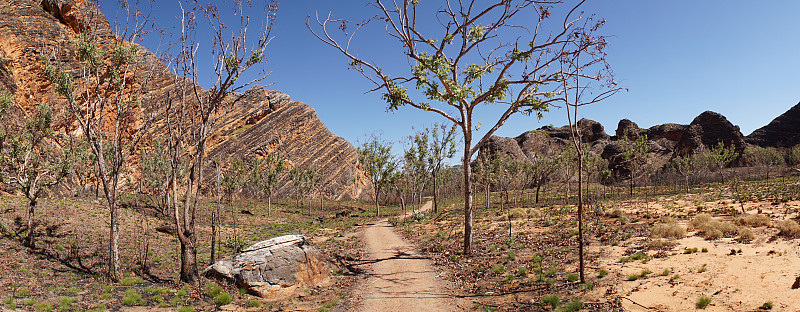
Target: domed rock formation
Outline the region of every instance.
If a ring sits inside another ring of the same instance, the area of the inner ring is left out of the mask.
[[[617,128],[615,132],[617,139],[621,139],[625,136],[627,136],[629,140],[636,140],[640,134],[641,130],[636,123],[628,119],[623,119],[619,121]]]
[[[722,115],[718,113],[710,111],[706,111],[695,118],[690,124],[682,139],[677,144],[674,151],[676,156],[682,156],[700,151],[703,148],[710,148],[715,146],[721,141],[726,146],[734,146],[734,150],[740,154],[744,151],[745,145],[744,138],[738,127],[734,125]]]
[[[800,144],[800,103],[799,103],[773,120],[768,124],[756,130],[745,138],[746,142],[763,147],[791,147]]]

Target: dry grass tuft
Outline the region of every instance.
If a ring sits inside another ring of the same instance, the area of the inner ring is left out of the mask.
[[[782,236],[791,237],[796,237],[800,236],[800,225],[796,221],[792,220],[783,220],[785,221],[780,221],[775,224],[776,228],[779,229],[778,235]]]
[[[678,244],[676,242],[664,239],[655,239],[653,240],[648,240],[647,245],[648,249],[655,250],[667,250],[671,249]]]
[[[743,242],[749,242],[753,240],[754,239],[754,235],[753,230],[747,227],[740,227],[738,230],[738,241]]]
[[[698,229],[703,225],[708,223],[712,221],[712,219],[711,215],[704,213],[703,214],[699,214],[697,215],[691,220],[689,225],[691,230],[692,229],[696,230]]]
[[[606,217],[613,218],[619,218],[623,216],[623,212],[621,209],[617,208],[614,209],[608,212],[606,212]]]
[[[752,215],[747,215],[743,217],[736,220],[737,224],[747,226],[753,227],[768,226],[770,225],[770,219],[768,216],[761,214],[756,214]]]
[[[699,225],[698,232],[704,236],[709,240],[713,240],[718,239],[724,237],[732,237],[736,234],[738,229],[737,226],[732,223],[728,222],[722,222],[714,220],[709,221],[709,222]]]
[[[520,218],[527,217],[527,213],[525,209],[521,208],[514,208],[509,211],[509,217],[512,219],[518,219]]]
[[[670,238],[679,239],[684,237],[686,233],[686,229],[675,222],[670,222],[668,223],[659,223],[653,226],[650,237],[653,238]]]

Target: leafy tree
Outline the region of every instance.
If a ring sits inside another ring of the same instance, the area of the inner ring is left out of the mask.
[[[490,209],[490,194],[491,186],[495,184],[498,179],[498,163],[493,160],[499,158],[499,155],[490,153],[488,149],[480,152],[477,158],[474,173],[477,182],[485,187],[486,193],[486,209]]]
[[[647,138],[646,134],[642,134],[634,139],[629,138],[627,134],[622,136],[621,140],[623,148],[623,158],[628,165],[630,169],[629,186],[630,194],[632,197],[634,188],[636,185],[635,180],[645,172],[644,167],[647,163],[647,157],[651,147],[647,143]]]
[[[540,192],[541,188],[547,184],[552,180],[552,176],[557,172],[560,166],[560,157],[552,157],[538,153],[533,153],[529,158],[532,164],[531,168],[532,172],[532,186],[536,186],[535,203],[539,203]]]
[[[225,6],[203,1],[192,1],[194,7],[188,11],[183,10],[180,16],[181,28],[177,54],[172,63],[176,88],[175,94],[166,94],[163,101],[169,141],[172,170],[170,188],[180,248],[180,281],[191,283],[198,279],[197,260],[197,239],[195,227],[200,189],[203,178],[207,140],[215,128],[217,117],[221,111],[238,103],[245,94],[241,91],[265,79],[267,75],[262,66],[266,61],[265,50],[271,38],[271,32],[279,3],[273,0],[258,3],[263,7],[257,7],[255,1],[235,0]],[[197,36],[198,17],[204,18],[211,30],[210,41],[212,61],[210,67],[208,63],[199,64],[197,55],[200,36]],[[205,91],[195,82],[209,67],[213,70],[211,86]],[[177,173],[180,158],[186,158],[188,164],[187,177],[179,180]],[[250,29],[250,16],[256,12],[264,13],[259,29]],[[229,11],[238,19],[238,24],[222,23]],[[253,69],[261,68],[261,72],[249,80],[241,79]],[[179,185],[184,185],[179,189],[185,193],[183,204],[176,201]]]
[[[374,195],[376,211],[376,215],[380,216],[380,207],[378,201],[378,197],[382,188],[390,181],[391,175],[394,170],[395,164],[392,160],[391,147],[388,143],[381,141],[379,137],[373,135],[370,140],[364,143],[358,148],[359,162],[372,183]]]
[[[273,195],[274,189],[277,185],[279,181],[279,176],[285,169],[284,164],[284,160],[279,152],[274,153],[270,153],[266,155],[261,166],[254,168],[262,172],[262,178],[258,184],[261,188],[263,192],[267,194],[268,200],[268,216],[271,216],[271,199]]]
[[[687,155],[675,157],[671,161],[676,171],[680,173],[684,177],[686,186],[686,192],[689,193],[689,177],[695,175],[697,168],[697,162],[696,158],[694,154],[687,154]]]
[[[241,191],[244,185],[246,185],[248,176],[250,172],[250,169],[242,159],[237,159],[226,169],[221,182],[222,190],[229,202],[233,200],[237,194]]]
[[[484,2],[452,2],[441,1],[438,8],[431,8],[419,1],[387,2],[378,0],[373,3],[378,15],[366,20],[355,22],[337,18],[330,14],[323,20],[317,19],[314,27],[307,21],[307,25],[315,36],[347,57],[350,65],[375,85],[373,90],[381,90],[390,112],[406,106],[438,114],[460,129],[463,138],[464,206],[464,254],[471,255],[473,227],[471,158],[495,132],[514,114],[534,114],[541,118],[544,111],[564,93],[564,81],[581,74],[580,86],[590,81],[604,80],[610,74],[602,51],[608,42],[597,33],[605,21],[582,18],[578,9],[582,2],[572,7],[553,9],[554,3],[540,3],[530,0],[496,0]],[[356,53],[354,35],[376,23],[380,29],[387,31],[387,37],[399,41],[398,55],[406,58],[410,68],[407,72],[391,72],[368,58]],[[483,103],[499,113],[496,121],[479,138],[476,133],[480,126],[473,118]],[[586,75],[570,69],[597,69],[597,75]],[[550,19],[552,12],[566,12],[564,18]],[[330,32],[331,25],[344,32],[341,37]],[[417,23],[417,20],[438,20],[438,23]],[[585,52],[588,58],[574,58],[580,52]],[[421,91],[409,92],[409,85]],[[613,82],[604,85],[615,89]]]
[[[123,37],[113,36],[101,38],[110,44],[103,46],[97,45],[102,40],[96,33],[80,33],[73,42],[77,47],[77,59],[81,65],[77,83],[73,80],[73,76],[55,61],[59,59],[57,55],[42,56],[46,76],[55,92],[66,100],[69,111],[80,127],[83,138],[88,144],[95,157],[95,175],[101,183],[110,212],[109,257],[108,275],[111,280],[118,281],[119,261],[119,218],[117,208],[117,202],[119,182],[128,159],[137,149],[138,144],[155,118],[154,114],[141,113],[158,110],[148,106],[157,104],[140,101],[142,89],[133,87],[133,82],[143,85],[148,83],[147,71],[154,72],[154,67],[134,73],[133,68],[147,68],[141,62],[137,44],[123,41]],[[138,31],[126,38],[133,42],[142,31]]]
[[[423,192],[430,180],[428,176],[428,161],[431,157],[429,147],[429,137],[427,132],[417,132],[414,136],[410,138],[411,147],[405,152],[405,163],[407,166],[407,172],[412,176],[412,200],[414,200],[413,195],[416,194],[417,204],[418,204],[417,208],[421,210]]]
[[[62,181],[70,171],[73,160],[69,154],[58,150],[54,143],[56,136],[53,130],[53,110],[44,102],[36,107],[36,112],[26,120],[23,127],[10,127],[7,113],[13,102],[13,95],[3,88],[0,92],[0,120],[3,124],[3,128],[0,132],[0,170],[2,174],[0,181],[20,188],[28,200],[27,233],[24,244],[31,248],[35,248],[34,235],[35,231],[34,216],[38,198],[45,192]],[[2,143],[7,143],[9,147],[7,154],[2,151]]]
[[[442,163],[445,159],[452,158],[456,152],[455,141],[456,127],[448,127],[444,124],[435,123],[432,129],[428,149],[428,170],[431,172],[434,198],[434,213],[438,213],[439,192],[438,187],[440,184],[440,175],[442,168]]]
[[[790,165],[795,166],[796,166],[800,165],[800,145],[797,145],[789,150],[787,159]]]
[[[724,142],[719,141],[717,145],[711,148],[708,152],[709,157],[712,162],[715,171],[720,171],[720,176],[723,183],[725,182],[724,172],[721,171],[726,167],[738,157],[739,153],[735,152],[733,145],[725,146]]]

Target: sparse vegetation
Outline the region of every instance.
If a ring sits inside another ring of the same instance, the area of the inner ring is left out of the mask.
[[[708,306],[711,302],[711,298],[703,296],[702,296],[700,297],[699,297],[696,303],[696,307],[699,309],[704,309],[708,307]]]

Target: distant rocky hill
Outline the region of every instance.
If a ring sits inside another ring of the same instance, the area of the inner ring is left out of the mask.
[[[721,142],[727,147],[731,146],[741,155],[747,144],[740,130],[722,115],[711,111],[706,111],[699,115],[688,125],[669,123],[655,126],[645,129],[641,128],[633,121],[624,119],[619,122],[614,136],[609,136],[601,124],[593,120],[581,119],[577,124],[582,142],[588,146],[588,151],[600,156],[608,161],[608,167],[617,175],[625,176],[630,172],[622,155],[624,151],[621,139],[635,140],[645,135],[650,152],[650,162],[658,168],[665,166],[672,158],[699,152],[712,147]],[[516,159],[523,159],[535,153],[551,156],[567,147],[570,142],[570,131],[568,126],[558,128],[546,126],[539,129],[526,132],[515,138],[493,136],[480,151],[494,153]],[[787,141],[787,146],[797,144],[800,137],[800,108],[796,107],[772,122],[778,126],[768,126],[758,130],[747,138],[748,142],[756,143],[765,142],[769,143],[774,141],[758,141],[759,135],[770,137],[770,131],[782,131],[773,128],[796,134],[795,141]],[[767,144],[763,146],[775,146]]]
[[[313,108],[305,104],[291,100],[287,94],[256,87],[247,91],[238,103],[218,117],[216,131],[210,134],[207,147],[207,159],[220,158],[225,165],[235,159],[279,151],[286,159],[289,167],[314,168],[320,172],[325,196],[331,199],[343,199],[360,197],[363,189],[370,190],[358,164],[356,149],[349,142],[331,133],[318,118]],[[50,84],[45,77],[41,57],[57,51],[56,62],[78,78],[80,65],[76,60],[76,47],[72,42],[80,32],[91,32],[100,38],[98,44],[107,47],[113,35],[108,22],[101,12],[86,0],[0,0],[0,86],[12,91],[18,105],[11,113],[20,115],[29,112],[40,102],[48,101],[63,113],[65,109],[64,100],[53,94]],[[134,82],[144,75],[153,75],[147,84],[134,84],[136,88],[143,88],[143,101],[158,101],[170,94],[178,94],[175,76],[151,51],[140,49],[139,57],[142,61],[132,73]],[[285,174],[278,189],[278,195],[289,195],[293,189],[288,186],[289,180]],[[164,120],[156,122],[151,134],[155,137],[164,130]],[[59,130],[65,133],[75,132],[77,125],[66,123]],[[136,161],[131,159],[130,175],[136,176]],[[210,160],[204,171],[212,171]]]
[[[745,138],[745,142],[764,147],[791,147],[800,144],[800,103],[799,103],[773,120],[768,124],[756,130]]]

